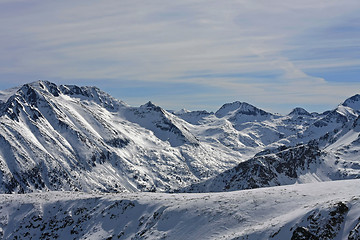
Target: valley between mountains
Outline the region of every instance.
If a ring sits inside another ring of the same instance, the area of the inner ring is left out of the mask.
[[[311,113],[301,108],[296,108],[287,115],[282,115],[270,113],[244,102],[225,103],[217,112],[197,111],[168,111],[150,102],[137,107],[132,107],[95,87],[86,87],[71,85],[59,85],[46,81],[38,81],[0,92],[0,236],[7,239],[223,239],[360,239],[360,179],[360,95],[352,96],[334,108],[322,113]]]

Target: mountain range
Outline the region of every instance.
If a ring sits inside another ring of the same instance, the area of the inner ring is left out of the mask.
[[[84,201],[89,201],[100,194],[120,193],[129,196],[143,193],[148,202],[139,205],[156,209],[152,205],[163,206],[161,211],[151,212],[156,223],[168,203],[152,203],[152,195],[144,192],[157,192],[158,196],[173,198],[171,193],[176,193],[185,198],[191,198],[187,193],[197,193],[201,203],[205,195],[211,192],[232,192],[247,189],[269,189],[280,186],[296,189],[296,185],[320,186],[320,182],[343,182],[354,186],[360,176],[360,95],[352,96],[334,108],[322,113],[310,113],[299,106],[286,115],[274,114],[258,108],[248,103],[238,101],[224,104],[217,112],[197,111],[168,111],[150,102],[137,107],[132,107],[95,87],[81,87],[73,85],[57,85],[48,81],[37,81],[0,92],[0,194],[23,194],[37,198],[49,198],[48,192],[61,191],[60,195],[79,193],[76,198],[82,199],[81,194],[87,194]],[[272,236],[288,233],[296,239],[334,239],[330,238],[318,238],[321,234],[307,226],[293,224],[292,230],[280,230]],[[343,230],[345,205],[348,210],[352,207],[344,203],[359,204],[358,200],[350,198],[351,190],[345,199],[326,207],[331,220],[332,211],[338,211],[343,219],[338,227]],[[4,221],[0,233],[10,238],[9,221]],[[356,221],[352,221],[346,236],[356,236]],[[150,223],[144,235],[160,237],[147,232],[156,224]],[[129,239],[142,237],[123,232]],[[22,212],[12,210],[6,219]],[[18,197],[19,205],[25,204],[24,197]],[[216,201],[222,201],[218,194],[213,196]],[[69,211],[76,211],[64,202]],[[258,240],[255,230],[251,236]],[[38,193],[44,195],[29,195],[25,193]],[[270,234],[270,227],[262,230]],[[314,238],[300,238],[306,234]],[[226,193],[225,198],[230,198],[231,193]],[[139,226],[136,231],[145,231]],[[322,211],[321,207],[311,211]],[[45,213],[41,213],[41,218],[45,219]],[[299,215],[298,220],[306,221]],[[281,188],[277,187],[277,196]],[[33,238],[38,233],[32,232]]]
[[[1,176],[0,193],[20,193],[55,190],[64,190],[94,192],[154,191],[161,192],[168,192],[191,188],[203,192],[198,186],[206,186],[207,191],[237,190],[256,187],[341,179],[358,178],[360,163],[356,161],[359,131],[360,95],[356,95],[346,100],[334,109],[323,113],[309,113],[301,108],[296,108],[286,116],[270,113],[244,102],[227,103],[214,113],[203,111],[191,111],[170,112],[149,102],[139,107],[132,107],[121,101],[114,98],[95,87],[80,87],[72,85],[57,85],[47,81],[39,81],[1,92],[0,102],[0,172]],[[256,174],[241,174],[250,169]],[[216,185],[221,182],[225,184],[221,187]]]

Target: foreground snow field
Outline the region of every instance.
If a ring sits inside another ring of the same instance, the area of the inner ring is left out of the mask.
[[[338,181],[292,185],[221,193],[174,194],[158,193],[119,193],[97,194],[69,192],[50,192],[23,194],[0,194],[0,233],[4,239],[158,239],[354,239],[359,239],[360,221],[360,180],[342,180]]]

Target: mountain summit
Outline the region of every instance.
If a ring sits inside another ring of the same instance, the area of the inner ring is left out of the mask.
[[[307,116],[311,116],[311,114],[303,108],[299,107],[295,108],[288,114],[291,115],[297,115],[299,116],[303,115]]]
[[[254,116],[262,116],[271,115],[271,114],[252,105],[245,102],[244,102],[234,101],[236,102],[224,104],[215,114],[219,118],[231,115],[232,116],[239,114]]]
[[[349,107],[357,111],[360,111],[360,94],[357,94],[353,96],[344,101],[343,106]]]
[[[221,152],[229,157],[221,159],[207,143],[200,143],[196,136],[190,131],[192,125],[150,102],[138,107],[131,107],[94,87],[80,87],[73,85],[59,85],[46,81],[36,81],[2,93],[2,102],[0,106],[0,175],[0,193],[20,193],[36,191],[61,190],[120,192],[125,191],[165,191],[187,185],[218,173],[229,165],[235,164],[237,159],[241,154],[234,154],[229,150]]]
[[[282,172],[288,173],[288,181],[262,179],[262,174],[256,176],[259,182],[267,181],[267,184],[252,184],[259,187],[286,183],[303,182],[309,171],[331,167],[334,171],[323,172],[315,178],[306,177],[309,182],[337,178],[352,178],[358,176],[358,171],[350,151],[344,148],[357,150],[357,130],[359,113],[357,109],[358,95],[351,97],[335,109],[324,114],[312,115],[300,108],[296,108],[291,114],[286,116],[274,115],[249,104],[237,101],[223,105],[215,114],[204,111],[194,111],[170,112],[150,102],[138,107],[132,107],[95,87],[81,87],[74,85],[59,85],[46,81],[38,81],[0,92],[0,193],[20,193],[56,190],[95,192],[173,191],[204,183],[212,182],[222,178],[224,172],[234,173],[234,179],[241,179],[242,184],[229,183],[233,190],[249,186],[252,176],[243,179],[237,175],[240,171],[236,170],[245,166],[255,172],[260,169],[268,174],[284,179]],[[305,167],[305,163],[294,160],[301,168],[295,176],[287,163],[287,156],[276,152],[288,148],[289,156],[299,152],[291,149],[304,149],[304,156],[340,156],[344,154],[347,158],[334,165],[332,159],[317,157],[316,161],[310,159],[311,167]],[[309,143],[327,147],[317,149],[313,154],[308,152],[313,147],[305,145]],[[293,148],[299,144],[303,144],[305,148]],[[351,140],[344,140],[344,136],[352,136]],[[259,167],[266,163],[267,167]],[[331,153],[326,149],[331,147]],[[278,169],[281,164],[282,170]]]
[[[138,107],[132,107],[95,87],[81,87],[74,85],[59,85],[46,81],[38,81],[0,92],[0,194],[0,213],[0,238],[13,239],[81,238],[108,239],[165,239],[190,239],[200,236],[210,239],[359,239],[360,222],[358,218],[360,207],[357,188],[360,176],[360,164],[358,158],[360,150],[360,126],[359,95],[353,96],[335,108],[321,114],[309,113],[301,108],[295,108],[290,114],[283,116],[266,112],[247,103],[237,101],[223,105],[216,113],[204,111],[167,111],[150,101]],[[185,192],[186,194],[165,194],[173,192]]]

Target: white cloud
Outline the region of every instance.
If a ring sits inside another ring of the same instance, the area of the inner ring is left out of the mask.
[[[228,95],[242,94],[255,97],[263,101],[282,101],[292,95],[291,101],[311,101],[320,94],[328,101],[330,95],[337,94],[342,96],[351,94],[360,84],[338,86],[323,79],[307,75],[304,70],[316,68],[326,70],[333,67],[360,66],[359,60],[344,57],[340,60],[331,57],[319,59],[314,56],[308,59],[295,55],[312,47],[327,47],[332,49],[345,44],[352,47],[360,47],[360,43],[348,38],[328,39],[326,35],[318,34],[316,39],[311,37],[314,32],[320,32],[357,16],[360,6],[359,0],[333,1],[279,1],[178,1],[156,1],[69,1],[53,2],[33,1],[22,8],[7,1],[0,1],[0,31],[6,34],[0,40],[0,72],[5,73],[37,74],[45,78],[82,79],[104,79],[135,80],[149,82],[193,82],[228,90]],[[306,97],[301,97],[303,92],[309,93]]]

